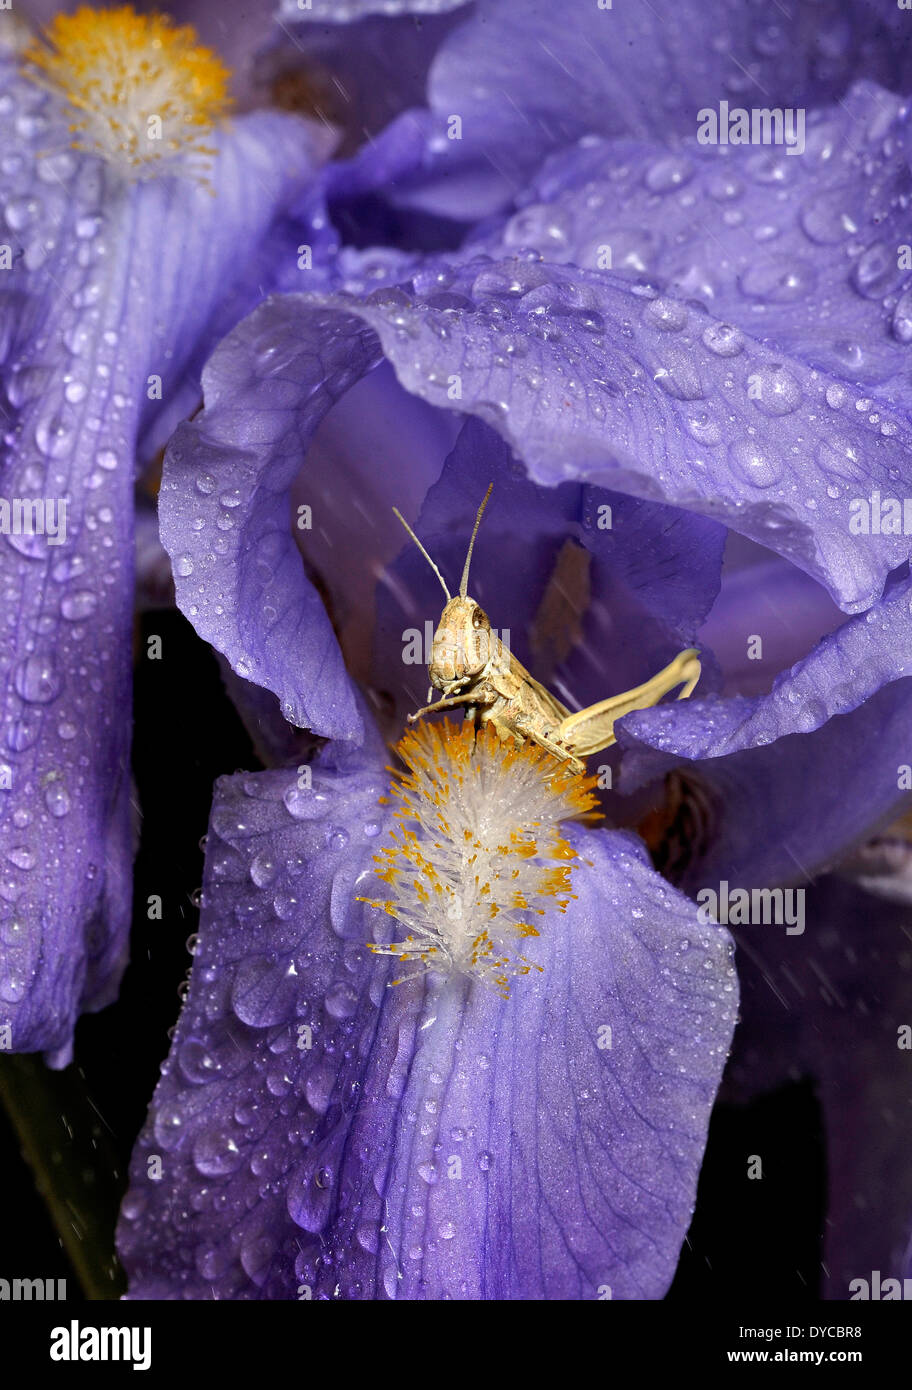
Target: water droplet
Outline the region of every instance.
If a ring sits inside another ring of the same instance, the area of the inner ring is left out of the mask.
[[[702,398],[704,393],[697,366],[692,358],[682,354],[673,358],[666,359],[666,364],[658,368],[654,374],[654,379],[662,391],[672,399],[687,401]]]
[[[80,555],[73,555],[60,560],[54,564],[51,570],[51,575],[55,582],[64,583],[78,577],[83,574],[86,568],[85,560]]]
[[[7,203],[4,212],[6,223],[12,231],[21,231],[33,222],[39,211],[39,206],[36,200],[21,197],[12,199]]]
[[[91,590],[79,590],[62,596],[60,607],[62,616],[69,621],[80,621],[88,618],[94,613],[97,607],[97,597]]]
[[[71,804],[69,795],[64,786],[55,780],[47,787],[44,797],[45,804],[50,814],[59,819],[67,815]]]
[[[35,427],[35,441],[40,451],[49,458],[60,458],[66,454],[72,442],[74,435],[72,427],[68,425],[57,415],[49,419],[42,418]]]
[[[248,1277],[258,1286],[263,1284],[276,1257],[275,1242],[263,1233],[256,1236],[245,1239],[240,1248],[240,1262]]]
[[[687,419],[687,428],[692,437],[702,444],[713,447],[721,442],[721,429],[715,420],[704,410]]]
[[[323,815],[325,811],[326,801],[325,795],[309,790],[299,788],[294,782],[283,795],[283,801],[287,810],[292,817],[299,820],[310,819],[315,819]]]
[[[839,191],[832,194],[814,197],[803,209],[800,218],[802,228],[811,241],[823,245],[837,244],[857,232],[857,226],[853,218],[845,209],[845,192]]]
[[[0,996],[5,1002],[16,1003],[23,997],[26,987],[26,979],[22,973],[14,969],[10,969],[0,977]]]
[[[801,404],[802,396],[800,387],[794,376],[780,364],[764,364],[749,376],[749,395],[754,405],[762,414],[772,417],[782,416],[793,412]]]
[[[197,1168],[204,1176],[215,1177],[224,1176],[234,1171],[241,1163],[241,1153],[234,1138],[219,1128],[201,1133],[193,1146],[193,1159]]]
[[[239,1019],[253,1028],[267,1027],[289,1020],[299,991],[300,980],[291,963],[275,962],[263,957],[255,957],[243,962],[239,968],[232,988],[231,999],[232,1008]]]
[[[652,192],[661,193],[671,192],[686,185],[693,177],[694,167],[690,160],[679,156],[669,155],[659,159],[648,168],[644,177],[644,183]]]
[[[327,1010],[333,1018],[340,1019],[350,1018],[357,1012],[358,1002],[358,995],[349,983],[342,981],[331,986],[326,995],[325,1001]]]
[[[31,703],[46,704],[54,700],[61,691],[62,679],[49,655],[32,654],[18,663],[14,672],[14,685],[21,698]]]
[[[178,1057],[180,1067],[187,1080],[194,1084],[203,1084],[215,1078],[220,1070],[219,1064],[202,1041],[192,1037],[186,1039],[180,1046]]]
[[[702,335],[703,342],[708,349],[718,356],[725,357],[731,357],[739,354],[743,351],[744,343],[744,336],[740,329],[730,324],[714,322],[707,326]]]
[[[764,488],[771,486],[780,480],[782,473],[782,466],[778,459],[763,452],[751,439],[739,439],[730,444],[728,450],[729,460],[745,480],[757,487]]]
[[[815,453],[818,464],[827,472],[850,481],[862,480],[865,475],[856,446],[848,439],[834,437],[818,442]]]
[[[894,309],[891,325],[891,330],[897,341],[906,344],[912,343],[912,290],[906,290],[900,297]]]
[[[504,228],[503,239],[506,246],[513,247],[523,246],[553,253],[566,247],[569,239],[569,218],[565,210],[544,203],[528,206],[512,216]]]
[[[868,248],[855,262],[850,275],[850,282],[859,294],[868,299],[882,299],[899,281],[901,274],[898,265],[896,246],[890,246],[885,242],[877,242]]]
[[[643,321],[649,326],[664,332],[678,332],[684,328],[688,320],[688,310],[682,302],[663,296],[648,301],[643,310]]]
[[[26,532],[21,534],[11,534],[5,535],[5,539],[11,547],[21,555],[29,559],[45,559],[47,555],[47,540],[46,536],[37,532],[33,533]]]
[[[274,880],[277,872],[277,866],[273,857],[268,852],[263,851],[252,860],[249,870],[250,878],[257,887],[264,888]]]
[[[816,284],[817,274],[810,265],[799,261],[784,264],[781,258],[760,261],[746,268],[739,277],[739,286],[743,294],[750,298],[776,304],[792,303],[808,297]]]

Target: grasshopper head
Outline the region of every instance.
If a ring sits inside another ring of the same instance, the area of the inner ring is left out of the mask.
[[[479,677],[485,670],[493,655],[493,644],[489,619],[482,609],[467,593],[470,565],[476,536],[493,487],[491,483],[478,509],[463,569],[458,596],[452,597],[444,579],[437,566],[399,512],[394,508],[394,512],[435,573],[446,595],[447,602],[435,632],[428,672],[432,686],[450,695]]]
[[[492,655],[491,627],[487,615],[471,597],[460,595],[449,600],[444,608],[434,636],[430,663],[428,670],[430,682],[434,687],[448,692],[453,685],[467,683],[482,674]]]

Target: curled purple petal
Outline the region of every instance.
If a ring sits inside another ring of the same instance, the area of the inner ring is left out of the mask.
[[[673,880],[690,893],[704,886],[716,887],[722,879],[747,888],[796,883],[805,886],[869,838],[875,829],[896,817],[908,802],[908,752],[912,729],[912,682],[905,678],[885,686],[851,712],[834,717],[811,733],[784,735],[773,744],[684,765],[677,775],[684,783],[672,800],[679,802],[667,840],[660,836],[659,863],[675,863]],[[688,829],[686,846],[676,847],[674,823],[680,823],[682,804]]]
[[[363,734],[353,688],[321,597],[308,578],[292,534],[290,492],[315,429],[340,394],[380,360],[370,334],[352,319],[340,325],[317,313],[308,332],[300,333],[299,297],[289,297],[265,304],[219,347],[205,369],[203,380],[206,408],[203,414],[177,430],[167,450],[160,499],[161,534],[174,566],[177,603],[202,635],[224,654],[238,675],[274,691],[289,721],[328,737],[359,740]]]
[[[624,775],[630,786],[671,769],[678,759],[714,759],[753,747],[762,747],[793,733],[810,733],[836,716],[855,710],[882,687],[912,674],[912,639],[910,635],[910,609],[912,605],[912,581],[907,578],[894,584],[882,600],[867,612],[851,618],[825,636],[808,656],[780,675],[767,695],[690,702],[678,708],[660,707],[626,717],[619,740],[629,749]],[[631,751],[644,743],[655,753]]]
[[[458,265],[432,260],[410,285],[379,290],[363,298],[314,295],[264,306],[226,342],[215,361],[232,372],[235,387],[250,379],[237,411],[273,396],[293,405],[292,377],[297,376],[299,401],[324,369],[293,338],[322,329],[321,352],[348,352],[341,344],[356,337],[355,316],[373,330],[404,388],[433,404],[477,415],[501,434],[539,484],[575,479],[697,511],[773,549],[822,582],[850,612],[867,606],[878,596],[887,573],[905,560],[905,538],[893,529],[854,526],[851,493],[890,495],[904,465],[912,434],[903,413],[884,409],[869,418],[855,410],[834,425],[826,397],[833,384],[820,373],[709,317],[702,308],[591,272],[515,259],[492,263],[481,259]],[[366,337],[353,357],[351,379],[377,358]],[[284,344],[283,354],[258,359],[267,334]]]

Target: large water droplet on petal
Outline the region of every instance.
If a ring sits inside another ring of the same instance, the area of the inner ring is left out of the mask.
[[[758,445],[749,439],[739,439],[729,445],[728,454],[731,463],[746,481],[757,487],[764,488],[771,486],[780,480],[782,473],[782,466],[778,459],[761,450]]]
[[[850,279],[853,286],[863,297],[871,299],[881,299],[899,283],[902,274],[898,265],[897,248],[884,242],[877,242],[868,248],[858,259],[853,266]]]
[[[743,351],[744,343],[744,336],[740,329],[730,324],[713,322],[704,331],[702,337],[705,346],[717,356],[726,357],[736,356]]]
[[[29,703],[45,704],[54,700],[61,691],[62,679],[54,663],[49,655],[40,655],[36,653],[29,656],[17,664],[14,671],[14,685],[19,695]]]
[[[301,981],[290,962],[273,962],[264,957],[255,957],[242,963],[235,978],[231,996],[232,1008],[239,1019],[253,1028],[268,1027],[287,1020],[292,1014],[295,1001],[299,992]]]
[[[240,1164],[242,1155],[234,1138],[221,1128],[214,1128],[199,1134],[193,1146],[193,1160],[198,1170],[205,1176],[214,1177],[224,1176],[234,1171]]]
[[[749,395],[754,405],[762,414],[773,417],[785,415],[793,412],[801,402],[802,396],[800,387],[794,376],[780,364],[764,364],[749,376]]]

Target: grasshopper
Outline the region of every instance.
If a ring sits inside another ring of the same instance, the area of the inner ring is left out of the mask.
[[[428,673],[432,688],[444,692],[441,699],[408,716],[409,723],[431,713],[464,705],[468,717],[481,724],[492,722],[501,739],[530,739],[562,761],[569,762],[576,773],[584,771],[583,759],[616,743],[613,724],[625,714],[655,705],[666,694],[681,685],[679,700],[691,695],[702,673],[697,648],[686,649],[650,680],[640,686],[572,713],[532,676],[492,631],[489,617],[467,591],[473,547],[494,484],[490,485],[478,509],[463,569],[458,596],[452,597],[439,569],[397,509],[392,509],[438,578],[447,600],[434,635]]]

